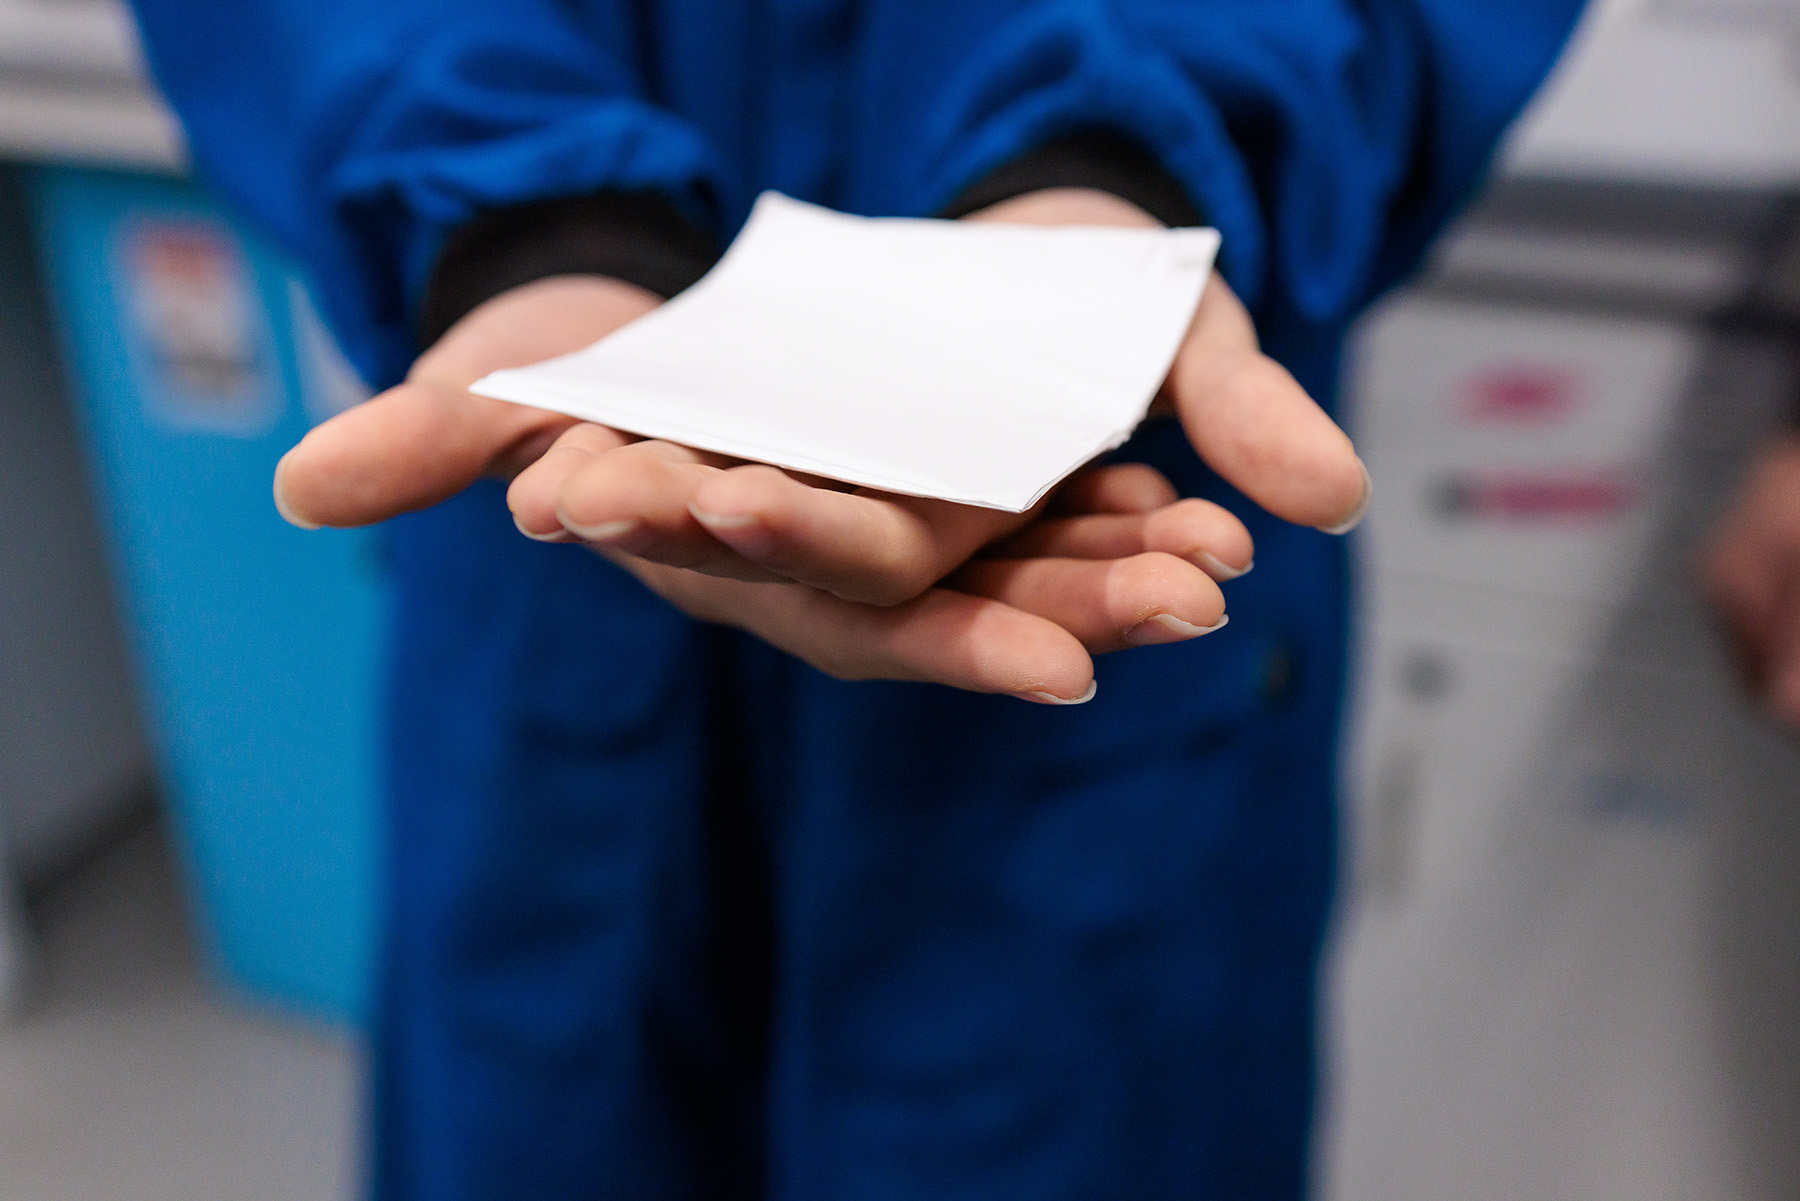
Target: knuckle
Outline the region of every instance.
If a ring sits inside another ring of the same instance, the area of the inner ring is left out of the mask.
[[[791,479],[776,468],[761,464],[736,467],[721,471],[709,484],[716,494],[740,504],[769,505],[779,503]]]
[[[790,497],[780,485],[788,479],[773,468],[761,466],[724,469],[698,466],[689,470],[694,483],[693,500],[701,509],[737,513],[754,513],[765,526],[784,534],[791,534],[798,526],[799,515]]]
[[[857,599],[883,607],[891,607],[912,599],[922,593],[944,574],[936,547],[906,520],[893,513],[882,513],[868,533],[864,546],[864,564],[851,585]]]
[[[552,450],[590,457],[598,456],[619,447],[619,436],[609,430],[591,423],[581,423],[570,427],[561,434],[553,445]]]
[[[584,466],[569,473],[560,481],[556,489],[556,495],[559,505],[570,512],[578,512],[588,504],[597,491],[597,482],[593,472]]]

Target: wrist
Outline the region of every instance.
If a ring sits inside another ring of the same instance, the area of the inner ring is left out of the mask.
[[[1020,194],[967,214],[964,220],[1039,225],[1074,225],[1163,228],[1162,222],[1129,200],[1096,188],[1058,186]]]
[[[940,215],[956,218],[995,210],[1017,199],[1056,192],[1076,191],[1098,193],[1127,204],[1157,224],[1172,227],[1193,227],[1207,224],[1203,211],[1184,187],[1149,150],[1131,139],[1103,130],[1086,130],[1048,141],[995,168],[966,188]],[[1104,220],[1102,224],[1123,224],[1123,220]],[[1091,211],[1091,218],[1108,215]]]

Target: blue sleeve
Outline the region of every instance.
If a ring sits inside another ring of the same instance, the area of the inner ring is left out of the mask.
[[[636,35],[627,0],[573,6],[547,0],[135,0],[154,74],[189,131],[198,173],[308,265],[327,315],[351,357],[372,383],[390,384],[403,373],[415,349],[411,315],[445,233],[487,208],[548,195],[578,194],[606,187],[661,190],[701,214],[723,183],[718,158],[695,127],[648,103],[629,50]]]
[[[1259,313],[1323,326],[1340,323],[1411,266],[1434,234],[1478,183],[1499,137],[1551,65],[1581,7],[1579,0],[988,0],[912,0],[880,6],[865,94],[874,98],[864,119],[869,136],[886,147],[911,147],[874,191],[900,211],[932,212],[970,182],[1047,140],[1090,126],[1129,136],[1154,153],[1224,233],[1224,270]]]

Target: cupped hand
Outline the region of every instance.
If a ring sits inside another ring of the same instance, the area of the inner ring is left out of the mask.
[[[1735,502],[1715,530],[1703,565],[1703,584],[1708,597],[1726,625],[1745,681],[1778,721],[1800,731],[1800,434],[1787,434],[1771,442],[1758,457]]]
[[[970,561],[943,583],[895,605],[848,600],[825,589],[787,579],[730,577],[668,565],[605,546],[595,548],[692,616],[745,630],[839,678],[921,680],[1052,704],[1080,703],[1094,696],[1092,654],[1198,637],[1225,625],[1224,598],[1216,582],[1186,556],[1147,548],[1183,522],[1172,488],[1153,468],[1120,464],[1085,472],[1067,489],[1073,509],[1028,530],[1032,546],[996,547],[996,556]]]
[[[514,483],[508,499],[520,528],[535,538],[578,541],[657,563],[743,581],[795,580],[844,599],[888,606],[913,598],[991,544],[1039,521],[1039,512],[1020,515],[850,488],[655,441],[620,445],[608,431],[576,425]],[[1200,456],[1219,474],[1278,517],[1340,533],[1356,523],[1369,503],[1369,479],[1348,438],[1277,363],[1261,354],[1249,315],[1221,277],[1210,282],[1158,402],[1178,415]],[[1248,533],[1230,513],[1204,502],[1190,501],[1161,516],[1143,535],[1147,549],[1171,551],[1220,581],[1247,569],[1252,549]],[[1058,188],[1014,198],[969,218],[1019,223],[1155,226],[1154,220],[1129,203],[1101,192]],[[1073,536],[1088,538],[1105,523],[1086,522]]]

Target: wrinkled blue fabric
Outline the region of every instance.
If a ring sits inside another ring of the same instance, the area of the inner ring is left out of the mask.
[[[375,1034],[374,1185],[381,1198],[1293,1198],[1301,1195],[1314,1083],[1314,975],[1334,864],[1332,778],[1348,601],[1341,543],[1259,515],[1196,462],[1172,427],[1154,426],[1125,450],[1243,513],[1258,542],[1258,571],[1229,586],[1232,626],[1199,642],[1108,656],[1095,703],[1060,711],[918,685],[836,683],[745,637],[690,622],[591,555],[519,538],[490,485],[396,524],[390,933]],[[412,311],[445,233],[484,207],[611,186],[657,188],[727,238],[763,187],[871,215],[932,213],[986,171],[1063,132],[1102,127],[1153,150],[1225,234],[1224,271],[1253,307],[1266,348],[1328,400],[1345,323],[1408,268],[1479,179],[1497,137],[1546,69],[1577,13],[1573,0],[492,0],[138,0],[153,70],[187,124],[199,173],[307,265],[344,346],[372,382],[392,383],[410,361]]]

